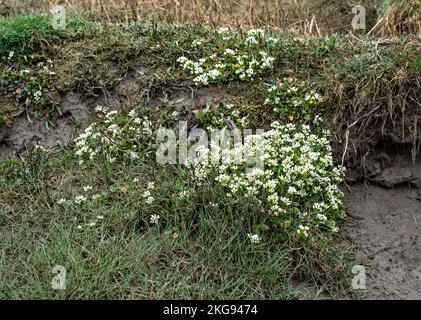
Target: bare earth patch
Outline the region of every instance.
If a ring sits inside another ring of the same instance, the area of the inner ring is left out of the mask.
[[[367,282],[366,298],[373,299],[421,299],[421,190],[412,185],[408,182],[388,188],[373,184],[359,184],[351,186],[346,192],[345,202],[348,208],[349,218],[342,229],[340,246],[348,246],[352,244],[358,249],[358,263],[366,266],[368,275]],[[403,175],[408,176],[408,171],[417,176],[421,169],[421,161],[414,166],[406,169],[399,168]],[[394,175],[389,175],[390,179],[400,180]],[[385,171],[380,176],[383,182],[385,178]],[[412,182],[417,177],[412,176]]]

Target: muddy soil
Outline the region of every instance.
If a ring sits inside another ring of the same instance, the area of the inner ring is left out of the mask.
[[[13,158],[28,146],[38,144],[48,148],[52,148],[60,144],[66,145],[76,133],[88,126],[93,117],[94,104],[100,103],[102,99],[83,99],[81,95],[76,93],[71,92],[65,95],[57,97],[57,103],[60,107],[62,114],[47,125],[46,120],[36,120],[34,116],[34,109],[31,108],[25,111],[21,116],[14,120],[10,127],[3,123],[0,123],[0,160]]]
[[[344,247],[354,246],[357,251],[357,263],[365,266],[367,275],[366,290],[362,290],[363,297],[370,299],[421,299],[421,187],[420,183],[421,175],[421,160],[412,166],[408,160],[395,162],[395,166],[385,169],[367,182],[344,187],[348,218],[339,235],[339,246]]]

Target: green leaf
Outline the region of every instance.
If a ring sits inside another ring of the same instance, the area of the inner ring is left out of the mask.
[[[107,160],[105,164],[105,172],[107,177],[109,178],[111,175],[111,170],[112,170],[110,162]]]

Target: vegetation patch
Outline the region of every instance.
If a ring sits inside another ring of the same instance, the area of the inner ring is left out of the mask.
[[[264,31],[260,29],[254,29],[250,30],[244,35],[240,33],[231,33],[228,28],[220,28],[218,31],[218,36],[213,38],[209,48],[214,50],[209,52],[207,56],[201,58],[197,61],[193,61],[183,56],[176,60],[181,64],[183,68],[188,70],[191,74],[195,75],[194,82],[199,85],[206,85],[220,81],[237,79],[242,80],[252,80],[257,75],[267,70],[273,68],[275,58],[270,55],[276,48],[277,39],[266,35]],[[204,40],[196,39],[192,44],[193,47],[202,46]]]
[[[265,100],[265,105],[273,109],[274,113],[279,114],[282,118],[292,120],[296,119],[301,120],[306,120],[308,121],[314,118],[321,111],[316,108],[322,100],[321,95],[310,89],[308,84],[304,83],[300,83],[295,86],[295,85],[289,83],[288,79],[284,79],[282,82],[269,85],[267,89],[267,97]]]
[[[252,227],[253,231],[260,232],[275,231],[275,238],[284,239],[297,234],[299,238],[306,238],[311,234],[316,235],[318,231],[339,231],[336,222],[344,218],[344,213],[342,205],[342,195],[337,186],[342,180],[342,171],[334,166],[328,139],[326,132],[312,133],[310,127],[306,125],[282,125],[273,122],[271,130],[259,135],[250,135],[245,138],[245,143],[234,146],[231,150],[225,147],[220,148],[214,141],[210,149],[203,145],[197,150],[199,157],[190,162],[191,174],[199,185],[213,180],[218,182],[226,191],[226,196],[221,199],[223,203],[239,203],[243,199],[242,205],[246,202],[250,202],[250,207],[254,216],[262,218],[262,222]],[[256,243],[260,241],[260,236],[257,232],[251,239]]]
[[[61,110],[60,103],[73,94],[96,114],[96,120],[67,144],[47,149],[41,145],[30,146],[15,159],[0,162],[0,295],[4,298],[77,298],[290,299],[305,298],[303,287],[316,288],[309,298],[350,296],[350,270],[352,251],[337,250],[332,242],[346,216],[340,184],[347,178],[345,169],[365,165],[362,160],[383,136],[410,144],[416,156],[421,139],[419,133],[421,78],[420,42],[418,36],[409,34],[386,40],[367,35],[342,35],[330,33],[316,37],[313,32],[292,35],[263,29],[260,21],[249,28],[217,25],[152,23],[115,25],[109,15],[106,23],[96,23],[80,18],[69,18],[65,29],[53,29],[50,15],[37,14],[29,16],[12,16],[0,19],[0,114],[7,126],[0,125],[0,145],[5,146],[12,140],[7,130],[14,123],[9,118],[35,115],[35,121],[54,115],[55,120],[71,122]],[[51,289],[51,268],[58,264],[66,267],[68,278],[66,290],[58,291]],[[158,155],[164,145],[169,153],[188,148],[187,160],[162,164]],[[185,129],[188,136],[184,147],[179,140]],[[157,138],[162,131],[169,133],[165,142]],[[261,20],[249,15],[250,23],[264,20],[261,12]],[[227,100],[213,92],[229,93]],[[124,85],[134,87],[123,94]],[[413,31],[414,23],[404,25]],[[201,136],[216,138],[210,142]]]
[[[4,17],[0,18],[0,60],[7,61],[20,61],[29,59],[38,55],[47,50],[51,50],[55,44],[61,43],[65,41],[70,41],[81,38],[94,31],[95,25],[88,21],[75,18],[69,18],[66,22],[66,28],[60,29],[53,28],[52,23],[52,15],[42,15],[37,15],[28,16],[24,15],[20,16]]]

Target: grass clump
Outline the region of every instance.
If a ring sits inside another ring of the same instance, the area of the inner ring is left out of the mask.
[[[379,18],[375,26],[370,30],[370,34],[374,34],[384,36],[397,36],[407,34],[419,34],[421,31],[420,15],[421,17],[421,3],[417,0],[382,0],[379,5],[377,11]]]
[[[96,26],[91,22],[75,18],[67,18],[65,29],[56,29],[52,27],[52,15],[38,14],[27,16],[13,16],[0,18],[0,66],[0,93],[15,103],[23,103],[27,106],[34,105],[51,107],[54,103],[47,95],[51,92],[57,79],[56,66],[56,59],[60,46],[85,37],[89,38],[94,33]]]
[[[94,25],[90,22],[75,18],[68,18],[66,24],[66,28],[62,29],[54,29],[52,25],[52,16],[39,14],[30,16],[18,16],[2,17],[0,20],[0,59],[7,61],[21,59],[25,56],[51,49],[52,46],[62,41],[74,39],[82,37],[89,31],[93,31]]]

